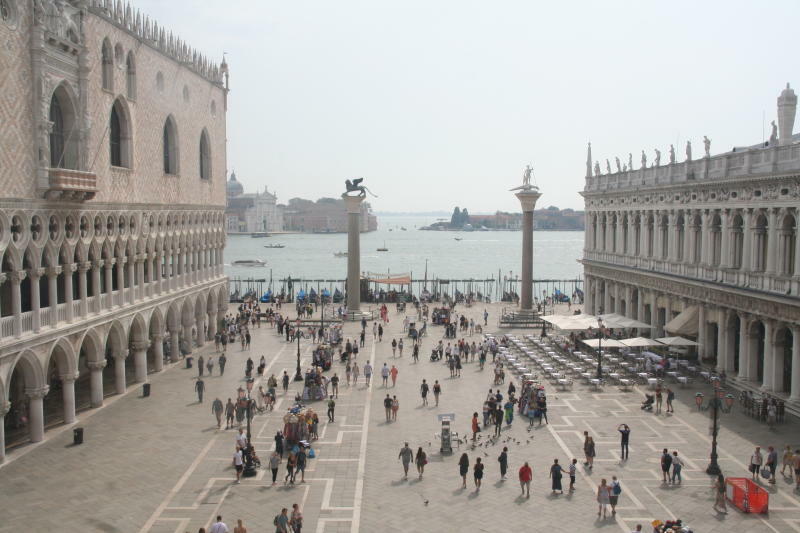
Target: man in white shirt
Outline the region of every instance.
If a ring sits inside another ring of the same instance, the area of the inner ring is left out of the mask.
[[[216,522],[212,524],[209,530],[209,533],[229,533],[228,527],[222,521],[221,515],[216,516]]]
[[[371,363],[370,365],[369,360],[364,366],[364,370],[363,368],[366,383],[367,387],[369,387],[371,379],[373,369]]]
[[[382,381],[385,388],[388,387],[389,368],[388,368],[386,363],[385,362],[381,370]]]
[[[245,433],[244,432],[244,428],[239,428],[239,432],[236,437],[236,443],[239,448],[245,448],[247,444],[247,437]]]
[[[240,477],[243,470],[243,456],[242,449],[237,446],[236,451],[233,457],[233,460],[236,472],[236,479],[235,483],[238,484],[240,483]]]

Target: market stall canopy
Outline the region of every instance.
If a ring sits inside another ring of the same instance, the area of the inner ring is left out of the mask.
[[[661,346],[664,344],[656,340],[642,337],[635,337],[637,338],[624,339],[619,342],[623,343],[625,346],[632,347],[638,347]]]
[[[664,338],[655,339],[663,344],[670,346],[699,346],[699,343],[682,337],[664,337]]]
[[[586,339],[581,341],[584,344],[592,348],[623,348],[628,347],[621,342],[614,339]]]
[[[693,305],[688,307],[677,316],[668,322],[664,327],[665,331],[672,334],[679,335],[696,336],[698,332],[698,319],[699,309],[697,305]]]
[[[643,322],[617,314],[613,313],[601,315],[600,316],[604,323],[604,327],[613,329],[624,328],[629,328],[650,329],[652,326]]]

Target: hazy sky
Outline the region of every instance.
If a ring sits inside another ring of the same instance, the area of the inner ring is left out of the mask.
[[[776,117],[776,98],[787,81],[800,86],[800,71],[796,58],[800,2],[567,1],[351,0],[136,0],[134,4],[208,55],[219,58],[227,51],[231,74],[228,116],[228,164],[249,191],[266,185],[284,201],[295,196],[314,198],[341,194],[344,179],[361,176],[378,197],[370,200],[379,211],[451,210],[456,204],[475,213],[520,209],[509,188],[519,185],[524,167],[530,161],[543,195],[540,204],[581,208],[587,141],[592,140],[594,159],[626,159],[630,151],[637,166],[644,148],[652,161],[654,148],[662,149],[664,161],[671,142],[681,157],[686,138],[693,140],[695,154],[702,152],[702,135],[712,138],[712,153],[761,141],[763,125]]]

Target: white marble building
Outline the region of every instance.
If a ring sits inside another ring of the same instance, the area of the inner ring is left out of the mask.
[[[227,204],[226,213],[226,228],[229,233],[239,233],[276,232],[284,230],[283,207],[277,204],[277,195],[269,192],[265,185],[263,193],[244,193],[242,184],[237,180],[235,172],[232,172],[229,180],[226,185]]]
[[[593,168],[590,145],[585,188],[586,226],[584,256],[587,312],[617,312],[653,325],[652,335],[661,336],[665,331],[693,338],[702,344],[700,352],[706,363],[749,385],[800,401],[800,231],[800,136],[792,136],[797,99],[788,85],[778,98],[778,121],[768,142],[710,156],[710,141],[704,142],[705,154],[694,160],[688,145],[684,162],[676,162],[673,147],[663,164],[658,153],[653,164],[634,170],[628,167],[633,155],[622,170],[600,174],[598,161]]]
[[[122,2],[106,0],[0,0],[0,125],[0,417],[0,463],[8,447],[43,439],[45,427],[75,422],[77,410],[100,407],[106,395],[125,393],[130,383],[143,382],[164,366],[164,345],[191,350],[212,335],[226,307],[227,285],[223,270],[226,149],[227,65],[217,66],[168,31]],[[180,351],[174,348],[169,355],[176,360]]]

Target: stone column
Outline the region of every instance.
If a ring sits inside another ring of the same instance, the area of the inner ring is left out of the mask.
[[[48,280],[48,298],[50,321],[50,328],[57,328],[58,318],[57,307],[58,303],[57,292],[57,277],[62,271],[61,267],[51,267],[47,269],[46,273]]]
[[[660,327],[659,322],[658,294],[654,291],[650,291],[651,303],[651,319],[650,323],[652,327],[651,330],[653,332],[654,338],[658,338],[662,337],[663,329]]]
[[[523,215],[522,226],[522,268],[520,300],[520,309],[528,311],[533,309],[533,247],[534,211],[537,200],[540,198],[541,194],[536,188],[525,188],[514,194],[520,202]]]
[[[130,344],[130,350],[132,350],[134,358],[135,376],[135,382],[139,383],[143,383],[147,382],[147,350],[150,344],[146,341],[135,341]]]
[[[607,279],[603,283],[604,289],[603,294],[604,292],[603,305],[603,313],[601,314],[605,314],[614,313],[611,305],[611,283]]]
[[[153,256],[152,269],[151,273],[151,277],[153,288],[150,296],[160,295],[162,291],[161,266],[161,254],[157,252]]]
[[[126,292],[127,299],[127,303],[133,304],[136,299],[137,287],[136,282],[136,278],[137,256],[129,256],[127,260],[125,272],[127,274],[128,282],[128,288]],[[126,299],[123,297],[123,306]]]
[[[113,275],[112,270],[116,260],[115,258],[110,258],[112,259],[105,260],[105,279],[107,300],[106,305],[107,310],[113,308]]]
[[[763,379],[761,389],[767,391],[774,391],[774,382],[773,380],[775,363],[773,338],[774,324],[772,320],[766,319],[768,320],[763,320],[764,330],[764,352]]]
[[[135,264],[136,270],[137,290],[135,294],[138,295],[138,299],[142,300],[146,296],[145,292],[144,271],[144,263],[145,259],[144,255],[137,255]]]
[[[179,328],[176,326],[174,330],[170,330],[170,361],[174,363],[180,359],[180,339]]]
[[[795,246],[794,269],[794,278],[800,278],[800,210],[795,210],[794,216],[796,221],[795,226]]]
[[[770,274],[775,274],[777,261],[777,209],[770,208],[768,211],[767,248],[767,255],[765,263],[765,271]]]
[[[342,196],[347,210],[348,218],[348,266],[346,296],[347,300],[347,311],[351,313],[360,313],[360,231],[361,203],[364,199],[364,196],[351,196],[344,193]]]
[[[75,391],[75,382],[79,374],[69,374],[61,376],[62,388],[63,408],[64,424],[71,424],[75,422],[76,416]]]
[[[7,402],[3,402],[5,403],[0,404],[0,465],[5,461],[5,446],[4,423],[4,417],[10,410],[11,405]]]
[[[21,283],[27,275],[27,271],[15,271],[11,273],[11,289],[12,309],[14,318],[13,325],[14,337],[19,338],[22,332],[21,291]]]
[[[80,311],[81,317],[86,317],[88,314],[88,296],[87,273],[91,267],[91,263],[87,262],[82,262],[77,265],[78,273],[78,288],[80,303]]]
[[[753,264],[752,257],[752,248],[753,236],[751,226],[751,209],[745,209],[742,211],[743,225],[742,229],[743,233],[743,248],[741,272],[750,272],[752,268],[751,265]]]
[[[644,315],[644,304],[645,306],[643,291],[639,288],[637,288],[637,313],[636,320],[643,321]],[[644,330],[640,329],[638,334],[641,335]]]
[[[193,351],[194,343],[194,339],[192,333],[192,328],[193,324],[189,323],[184,325],[183,330],[183,337],[186,342],[187,346],[187,356],[192,355]]]
[[[205,314],[201,313],[194,318],[196,318],[197,344],[198,348],[204,346],[205,336]]]
[[[752,354],[750,352],[749,339],[749,335],[747,331],[747,314],[739,314],[740,324],[739,358],[739,370],[738,377],[743,380],[750,380],[752,376],[750,371]]]
[[[792,366],[791,385],[790,400],[795,401],[800,401],[800,327],[796,326],[791,326],[792,338]]]
[[[76,270],[76,264],[69,264],[63,265],[64,277],[65,307],[65,318],[67,323],[71,323],[74,317],[73,308],[73,274]]]
[[[45,269],[32,269],[30,273],[31,300],[32,316],[32,329],[34,333],[38,333],[40,330],[40,291],[39,280]]]
[[[151,345],[153,349],[154,363],[154,372],[161,372],[163,369],[163,334],[156,334],[151,337]]]
[[[103,405],[104,396],[103,383],[103,369],[107,366],[107,361],[105,359],[98,361],[91,361],[87,363],[90,373],[91,407],[99,407]]]
[[[49,386],[45,386],[35,389],[26,389],[25,393],[29,401],[28,410],[28,420],[31,442],[39,442],[43,440],[44,432],[44,424],[43,399],[49,391]]]
[[[728,366],[727,351],[727,322],[724,310],[720,310],[718,315],[717,330],[717,351],[716,366],[717,372],[725,371],[727,375],[734,369]]]
[[[633,287],[629,285],[625,285],[625,316],[631,318],[633,317],[632,300]]]
[[[126,381],[126,372],[125,361],[128,355],[128,350],[123,350],[118,354],[114,354],[115,386],[117,394],[125,394],[127,386]]]
[[[208,331],[207,332],[207,337],[209,340],[213,340],[215,336],[217,328],[216,319],[216,313],[212,312],[207,312],[207,318],[206,323]]]
[[[732,265],[730,248],[731,234],[730,221],[731,217],[728,209],[722,209],[720,212],[721,226],[720,230],[721,236],[720,268],[728,268]]]
[[[771,380],[772,390],[776,392],[784,392],[784,376],[783,372],[784,368],[784,361],[785,355],[782,345],[780,350],[775,343],[774,337],[776,330],[777,332],[782,324],[775,323],[773,326],[772,337],[768,340],[772,346],[771,350],[772,356],[772,378]]]
[[[101,311],[101,270],[104,265],[104,260],[98,260],[92,264],[92,271],[93,303],[93,307],[92,311],[97,314]]]
[[[179,248],[177,251],[177,269],[175,270],[176,286],[179,288],[184,286],[185,263],[184,258],[185,248]]]
[[[605,282],[600,278],[594,278],[594,314],[598,315],[602,313],[600,313],[600,309],[603,305],[603,301],[601,297],[601,284]]]
[[[702,304],[698,304],[698,342],[700,345],[698,348],[698,353],[701,360],[708,354],[707,343],[706,307]]]
[[[126,291],[124,286],[125,284],[125,274],[129,263],[127,257],[123,256],[117,258],[117,285],[118,283],[117,305],[121,307],[125,305],[125,301]]]
[[[642,211],[640,218],[639,248],[639,257],[647,257],[647,217],[648,215],[646,211]]]
[[[694,216],[690,211],[684,216],[684,239],[683,258],[683,262],[690,264],[692,263],[692,253],[694,249],[694,237],[695,233]]]

